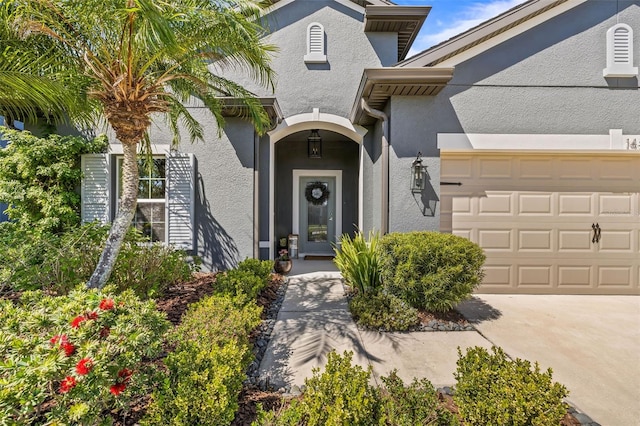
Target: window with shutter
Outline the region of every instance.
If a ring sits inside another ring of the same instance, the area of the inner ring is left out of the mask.
[[[606,38],[607,47],[607,66],[603,71],[603,77],[635,77],[638,73],[638,68],[633,66],[633,31],[631,27],[626,24],[617,24],[608,30]]]
[[[154,155],[150,162],[144,158],[139,161],[139,190],[137,210],[132,224],[153,240],[166,243],[185,250],[194,250],[194,232],[195,162],[193,154],[173,152],[162,156]],[[111,208],[120,192],[120,171],[122,158],[114,154],[87,154],[82,156],[82,169],[84,174],[82,184],[82,222],[90,222],[96,220],[102,223],[110,222],[114,215]],[[112,160],[117,163],[112,174]]]
[[[304,57],[305,63],[325,63],[327,60],[325,53],[324,27],[318,23],[311,23],[307,28],[307,53]]]

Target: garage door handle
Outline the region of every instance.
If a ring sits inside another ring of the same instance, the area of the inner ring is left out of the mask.
[[[599,224],[595,223],[597,224],[592,224],[592,228],[594,232],[593,238],[592,239],[592,243],[599,243],[601,236],[601,229],[599,226]]]

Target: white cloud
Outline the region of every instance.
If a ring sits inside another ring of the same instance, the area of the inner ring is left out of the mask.
[[[525,0],[490,0],[486,2],[479,2],[472,3],[460,12],[457,15],[452,21],[446,24],[439,21],[436,23],[436,27],[440,27],[437,32],[433,33],[429,32],[429,20],[426,20],[424,29],[416,39],[408,55],[408,57],[416,54],[434,45],[446,40],[480,24],[485,21],[494,17],[522,3]],[[427,30],[426,34],[424,30]]]

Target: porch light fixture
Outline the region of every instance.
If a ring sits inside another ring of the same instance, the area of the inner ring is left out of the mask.
[[[311,134],[307,137],[308,149],[308,158],[322,158],[322,140],[317,129],[313,129],[315,130],[311,130]]]
[[[422,192],[425,188],[426,180],[426,166],[423,166],[422,161],[422,155],[419,151],[416,158],[412,163],[411,168],[411,175],[412,173],[411,182],[411,189],[413,193],[418,193]]]

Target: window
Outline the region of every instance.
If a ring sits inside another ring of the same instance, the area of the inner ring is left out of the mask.
[[[152,241],[157,242],[166,242],[166,158],[156,158],[150,160],[146,158],[138,160],[139,183],[138,188],[138,196],[136,212],[133,221],[133,225]],[[118,196],[122,196],[122,158],[118,158]]]
[[[185,250],[194,250],[195,157],[191,154],[172,151],[167,147],[155,149],[152,161],[141,160],[139,164],[139,193],[138,204],[133,224],[154,241],[160,241]],[[109,148],[113,154],[86,154],[82,156],[83,179],[81,188],[82,200],[81,216],[84,223],[96,220],[102,223],[109,223],[114,217],[113,210],[121,193],[121,171],[122,157],[116,143]]]
[[[325,39],[324,27],[318,23],[311,23],[307,28],[307,53],[304,57],[305,63],[326,63],[327,59],[325,53]]]
[[[607,66],[603,71],[603,77],[635,77],[638,73],[638,68],[633,66],[633,31],[631,27],[626,24],[617,24],[608,30],[606,35],[607,61]]]

